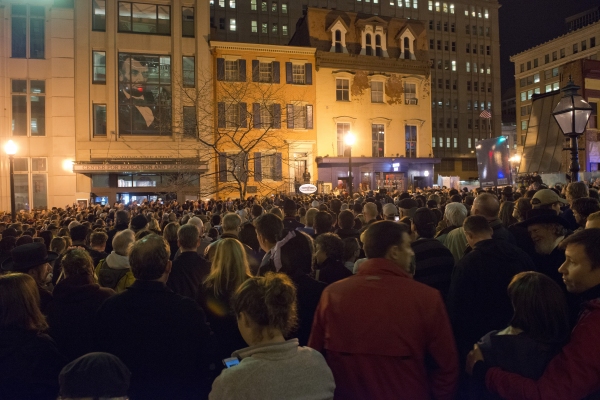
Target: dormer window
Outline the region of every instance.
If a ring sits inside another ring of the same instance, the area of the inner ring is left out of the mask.
[[[381,57],[383,56],[381,39],[381,35],[377,35],[375,36],[376,40],[376,44],[375,42],[376,48],[375,55],[379,57]]]
[[[335,32],[334,45],[335,51],[336,53],[340,53],[344,52],[341,50],[343,49],[342,42],[341,38],[342,38],[341,32],[340,30],[336,30]]]
[[[400,48],[400,59],[411,60],[416,60],[415,52],[416,44],[415,36],[409,26],[407,26],[403,29],[402,29],[396,37]]]
[[[366,55],[370,56],[373,55],[373,50],[372,45],[371,34],[366,34],[365,39],[365,47]]]
[[[372,17],[368,19],[357,21],[356,25],[361,31],[361,50],[360,54],[363,55],[383,57],[388,57],[386,41],[387,29],[387,22],[378,17]]]
[[[332,44],[329,52],[342,53],[347,53],[346,44],[346,34],[348,30],[345,24],[342,19],[338,18],[328,29],[332,36],[331,38]]]

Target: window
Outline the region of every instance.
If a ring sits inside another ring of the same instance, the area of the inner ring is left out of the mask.
[[[282,25],[282,34],[283,36],[287,36],[288,34],[288,26],[286,25]]]
[[[574,43],[576,44],[573,44],[573,54],[579,53],[578,52],[578,43]]]
[[[93,137],[102,136],[107,136],[106,115],[106,104],[93,104]]]
[[[13,4],[11,7],[11,21],[12,29],[11,33],[12,41],[12,58],[20,58],[44,59],[45,55],[45,8],[42,6],[30,6]]]
[[[295,84],[305,84],[306,82],[306,73],[305,64],[292,64],[292,83]]]
[[[596,45],[596,39],[595,37],[591,37],[590,40],[590,48],[594,48]]]
[[[14,193],[15,201],[15,205],[18,210],[31,210],[35,208],[47,208],[47,162],[46,158],[15,158],[14,162],[15,170],[14,178],[15,184],[15,189]],[[29,164],[31,160],[31,169]]]
[[[454,4],[450,4],[450,14],[455,14],[455,8]]]
[[[337,156],[344,156],[345,154],[346,147],[345,143],[345,139],[346,135],[350,132],[350,123],[337,123]]]
[[[119,135],[171,135],[172,130],[171,121],[171,56],[144,54],[118,53],[119,76],[118,109]]]
[[[106,56],[105,58],[106,53],[103,51],[93,51],[93,63],[92,84],[106,84]]]
[[[182,56],[182,68],[183,86],[187,88],[191,88],[195,87],[195,57],[191,56]]]
[[[170,35],[170,6],[150,4],[125,2],[119,1],[119,32],[125,32],[150,34]]]
[[[584,40],[582,41],[581,42],[581,50],[584,51],[587,49],[587,42],[588,41]]]
[[[455,148],[459,147],[457,145],[457,139],[455,136],[453,139],[453,147]]]
[[[430,38],[429,45],[430,50],[433,50],[434,48],[434,41],[435,40],[431,39]]]
[[[533,64],[534,68],[537,68],[538,66],[538,60],[537,58],[533,60]]]
[[[272,12],[276,13],[278,8],[278,6],[277,2],[272,2],[271,12]]]
[[[342,79],[338,78],[337,80],[336,78],[336,101],[349,101],[349,80],[347,79]]]
[[[251,0],[251,11],[256,11],[257,9],[257,0]]]
[[[487,56],[491,55],[490,48],[490,46],[486,46],[486,55],[489,55]]]
[[[538,83],[540,80],[540,78],[539,73],[535,73],[537,74],[534,74],[534,78],[533,79],[534,83]]]
[[[467,91],[471,91],[471,81],[467,81]]]
[[[454,60],[451,61],[452,65],[452,71],[456,71],[456,61]]]
[[[230,103],[232,104],[227,104],[225,112],[225,128],[236,128],[241,127],[242,124],[239,122],[241,121],[240,112],[241,108],[240,103]]]
[[[451,32],[454,33],[455,31],[455,23],[451,23]]]
[[[230,31],[236,31],[236,19],[230,19],[229,28]]]
[[[521,123],[521,130],[525,131],[526,129],[527,131],[528,125],[528,121],[526,120],[522,120]]]
[[[485,19],[489,19],[489,11],[488,9],[484,9],[484,17]]]
[[[182,37],[195,37],[194,26],[194,7],[182,7]]]
[[[470,53],[470,43],[466,43],[466,53]]]
[[[268,32],[268,24],[266,23],[262,23],[261,27],[261,31],[263,34],[267,34]]]
[[[97,31],[105,31],[106,27],[106,7],[105,0],[92,0],[92,30]]]
[[[433,1],[429,0],[428,3],[428,9],[429,11],[433,11]],[[393,5],[393,2],[390,4]]]
[[[472,148],[472,138],[467,138],[467,146],[469,149]]]
[[[560,57],[561,59],[565,57],[566,55],[564,47],[563,49],[560,49]]]
[[[439,137],[439,147],[442,148],[443,148],[443,138],[441,137]],[[445,161],[447,160],[442,160],[442,164]]]
[[[412,125],[405,125],[405,132],[406,152],[405,156],[408,158],[416,158],[417,142],[417,127]]]
[[[240,73],[239,68],[239,64],[238,60],[226,60],[224,61],[225,69],[225,80],[228,81],[238,81]]]
[[[450,142],[451,138],[447,137],[446,140],[446,147],[448,148],[452,147],[450,145]]]
[[[13,136],[45,136],[45,80],[12,80],[12,132]]]
[[[412,83],[405,82],[404,85],[405,104],[410,105],[416,105],[418,104],[418,100],[416,92],[416,84]]]
[[[230,0],[229,2],[229,6],[230,8],[234,8],[235,10],[236,6],[236,1],[234,0]]]
[[[552,69],[552,77],[555,77],[559,75],[559,69],[560,68],[556,67]]]
[[[469,35],[470,33],[470,25],[466,25],[466,34]]]
[[[287,5],[288,4],[285,3],[281,4],[281,13],[283,14],[287,14],[288,10]]]
[[[219,18],[219,29],[224,30],[225,28],[225,18]]]
[[[272,26],[272,33],[274,34],[278,34],[278,25],[277,23],[273,23]]]
[[[258,32],[257,21],[253,20],[252,22],[251,20],[251,31],[252,33],[256,33]]]
[[[255,158],[255,172],[254,181],[260,181],[264,179],[276,181],[282,181],[282,164],[281,153],[260,153],[260,167],[257,168],[257,161]]]
[[[261,11],[263,12],[267,12],[268,10],[268,6],[266,1],[262,1],[261,4]]]
[[[546,54],[544,58],[545,65],[546,64],[550,62],[550,54]]]
[[[372,157],[384,157],[384,136],[385,138],[384,126],[383,124],[372,124]]]
[[[194,106],[183,106],[183,133],[184,137],[192,138],[197,136],[197,125],[196,110]]]
[[[371,102],[374,103],[383,103],[384,101],[384,86],[383,82],[377,81],[372,81],[371,84]]]
[[[445,41],[444,44],[444,50],[447,51],[449,50],[449,41]]]
[[[313,129],[313,105],[306,105],[299,103],[294,104],[287,104],[287,111],[288,114],[287,119],[287,125],[288,129]]]
[[[466,72],[470,72],[470,62],[466,62]]]
[[[268,83],[273,82],[273,67],[274,67],[272,62],[259,62],[259,66],[258,64],[259,70],[259,76],[258,78],[259,82],[266,82]]]

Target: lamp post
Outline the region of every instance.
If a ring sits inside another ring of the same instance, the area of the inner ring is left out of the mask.
[[[349,195],[351,198],[353,195],[353,187],[352,164],[352,147],[355,142],[356,139],[353,133],[349,132],[348,132],[344,138],[345,144],[348,146],[349,154],[348,179]]]
[[[593,108],[576,92],[581,88],[574,83],[569,75],[569,80],[566,86],[561,90],[564,94],[552,114],[564,135],[570,139],[571,165],[570,163],[571,181],[577,183],[580,170],[578,152],[578,138],[584,133]]]
[[[16,222],[15,192],[14,185],[14,156],[17,151],[17,145],[10,139],[4,146],[5,153],[9,156],[9,161],[10,167],[9,171],[10,177],[10,188],[11,210],[11,221]]]

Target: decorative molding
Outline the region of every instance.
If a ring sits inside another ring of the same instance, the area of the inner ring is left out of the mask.
[[[189,163],[185,163],[180,160],[172,160],[171,162],[159,161],[154,163],[148,162],[117,163],[103,162],[77,162],[73,164],[72,172],[85,174],[119,172],[204,172],[208,171],[208,167],[207,163],[202,163],[195,160]]]
[[[246,51],[266,53],[291,54],[302,55],[314,55],[318,49],[314,48],[289,46],[269,45],[248,43],[239,43],[215,41],[210,41],[209,44],[211,50],[232,51]]]

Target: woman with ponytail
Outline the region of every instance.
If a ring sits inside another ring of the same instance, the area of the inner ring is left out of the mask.
[[[283,273],[268,273],[263,277],[248,278],[238,289],[232,303],[241,335],[250,347],[235,351],[232,356],[240,360],[239,364],[223,371],[213,384],[210,400],[226,399],[230,400],[241,399],[333,399],[335,385],[332,373],[321,354],[312,349],[299,346],[297,339],[285,340],[286,336],[293,330],[297,322],[296,289],[291,279]]]

